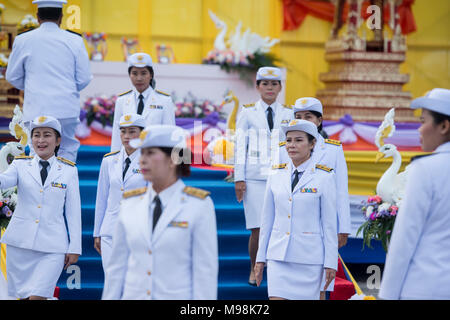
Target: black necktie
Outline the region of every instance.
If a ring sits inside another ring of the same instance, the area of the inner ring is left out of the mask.
[[[42,167],[42,168],[40,172],[42,183],[43,186],[44,184],[48,174],[47,169],[48,165],[49,167],[49,162],[47,161],[41,160],[39,161]]]
[[[271,107],[269,106],[267,110],[268,111],[267,118],[270,131],[272,131],[274,123],[273,122],[273,111]]]
[[[130,158],[128,156],[125,160],[126,165],[125,166],[123,173],[123,181],[124,179],[124,178],[131,162]]]
[[[162,211],[160,198],[157,196],[154,198],[155,206],[153,213],[153,231],[157,223],[159,218],[160,218]]]
[[[143,98],[144,98],[142,94],[139,95],[139,100],[137,114],[142,115],[143,109],[144,109],[144,105]]]
[[[293,182],[292,180],[291,191],[293,191],[299,180],[303,173],[304,172],[300,172],[296,170],[294,172],[295,176]]]

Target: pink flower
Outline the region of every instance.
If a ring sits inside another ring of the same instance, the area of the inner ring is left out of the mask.
[[[376,214],[378,213],[374,212],[370,215],[370,218],[373,222],[376,218]]]

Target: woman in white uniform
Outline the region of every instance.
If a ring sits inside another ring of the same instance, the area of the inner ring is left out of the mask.
[[[145,53],[135,53],[128,58],[128,72],[133,88],[133,89],[122,94],[120,94],[116,101],[114,115],[111,145],[111,152],[119,151],[121,147],[120,132],[120,127],[119,123],[122,115],[127,114],[136,113],[143,116],[147,125],[154,124],[170,124],[175,125],[175,106],[169,94],[163,92],[155,89],[154,71],[151,56]]]
[[[105,155],[102,161],[98,182],[95,212],[94,233],[94,248],[101,254],[103,269],[106,270],[106,266],[111,254],[112,244],[112,237],[120,207],[120,203],[124,191],[148,186],[139,168],[139,163],[140,151],[130,146],[129,142],[133,139],[138,138],[145,125],[145,120],[141,115],[135,114],[127,114],[122,116],[119,123],[120,129],[120,136],[122,143],[122,147],[120,151],[112,152]]]
[[[263,207],[259,244],[256,262],[255,271],[258,287],[262,281],[264,266],[267,265],[268,294],[270,299],[277,299],[312,300],[319,299],[322,280],[326,279],[326,288],[334,278],[337,268],[338,255],[336,203],[336,189],[332,169],[317,163],[311,154],[319,134],[315,125],[308,121],[302,120],[292,120],[288,126],[283,127],[286,137],[286,146],[290,159],[288,163],[272,166],[273,173],[268,178]]]
[[[113,247],[110,261],[107,267],[103,299],[133,299],[142,300],[155,299],[182,300],[198,299],[202,300],[217,299],[218,269],[218,251],[216,221],[214,205],[207,191],[186,186],[181,178],[190,174],[188,151],[186,147],[186,136],[183,129],[169,125],[153,125],[145,128],[139,138],[130,142],[131,146],[141,149],[140,167],[145,179],[152,183],[151,187],[132,190],[124,193],[116,228],[113,237]]]
[[[62,271],[72,264],[76,263],[81,252],[81,210],[77,168],[74,163],[56,156],[61,139],[61,126],[58,120],[50,116],[42,116],[33,120],[31,124],[31,140],[36,153],[35,157],[27,156],[20,156],[16,158],[5,172],[0,175],[0,187],[4,189],[17,186],[18,198],[14,213],[0,242],[7,244],[7,255],[6,259],[8,288],[8,295],[21,299],[46,299],[52,297],[58,280]]]
[[[234,174],[236,195],[238,202],[244,201],[246,229],[251,230],[249,241],[250,271],[249,284],[255,287],[256,283],[253,271],[258,245],[260,222],[262,206],[261,196],[264,192],[268,173],[273,160],[273,154],[277,155],[278,143],[280,139],[280,127],[282,123],[288,123],[292,118],[292,107],[280,104],[276,100],[282,88],[281,83],[282,76],[280,68],[264,67],[258,70],[256,77],[256,88],[262,98],[256,103],[245,105],[239,113],[236,125],[236,137]]]
[[[347,243],[348,236],[351,232],[351,220],[348,187],[348,173],[347,166],[342,146],[340,141],[328,139],[324,139],[320,133],[317,138],[317,142],[314,148],[313,156],[315,161],[333,169],[337,194],[336,199],[336,204],[338,219],[338,247],[340,248]],[[318,99],[310,97],[297,99],[293,109],[295,118],[309,121],[315,124],[320,132],[322,131],[323,111],[323,107],[321,103]],[[328,291],[334,291],[334,282],[328,286]],[[325,300],[325,291],[321,291],[321,299]]]
[[[450,187],[450,90],[437,88],[430,91],[426,96],[413,100],[411,104],[412,109],[422,108],[421,125],[419,130],[422,149],[427,152],[434,152],[429,155],[415,159],[408,168],[406,190],[394,226],[387,255],[379,296],[384,299],[414,299],[429,300],[433,299],[450,300],[450,211],[449,207]]]

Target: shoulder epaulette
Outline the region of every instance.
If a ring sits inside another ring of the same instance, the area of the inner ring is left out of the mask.
[[[122,96],[123,96],[132,92],[132,90],[128,90],[130,91],[127,91],[118,95],[119,97]]]
[[[281,142],[279,143],[279,147],[285,146],[286,145],[286,141]]]
[[[249,104],[245,104],[242,106],[246,108],[255,106],[255,103],[251,103]]]
[[[61,157],[57,157],[57,159],[66,164],[71,165],[69,166],[73,166],[77,165],[75,163],[71,161]]]
[[[281,164],[274,165],[273,164],[272,169],[284,169],[287,165],[287,163],[283,163]]]
[[[146,193],[147,189],[147,187],[143,187],[141,188],[135,189],[127,191],[126,190],[123,194],[123,198],[128,198]]]
[[[155,90],[156,92],[163,95],[171,97],[170,96],[170,94],[164,92],[159,90]]]
[[[293,109],[293,106],[289,105],[284,105],[283,103],[283,107],[289,109]]]
[[[183,189],[183,192],[187,194],[201,199],[205,199],[210,193],[209,191],[203,190],[198,188],[187,186]]]
[[[325,143],[330,144],[336,145],[337,146],[341,146],[342,143],[340,141],[336,140],[329,139],[325,139]]]
[[[35,29],[29,29],[27,30],[26,30],[22,32],[17,34],[16,36],[19,36]]]
[[[435,153],[429,153],[431,154],[426,154],[418,155],[411,157],[410,163],[411,162],[412,162],[418,159],[433,155]]]
[[[331,172],[333,169],[328,167],[324,165],[317,164],[316,167],[316,168],[327,172]]]
[[[103,156],[104,158],[118,153],[121,151],[116,151],[108,153]]]
[[[15,158],[15,160],[18,159],[16,160],[29,159],[33,159],[33,156],[28,156],[24,155],[22,156],[15,156],[14,160]]]
[[[82,37],[82,35],[81,34],[71,30],[67,29],[65,30],[67,31],[78,36]]]

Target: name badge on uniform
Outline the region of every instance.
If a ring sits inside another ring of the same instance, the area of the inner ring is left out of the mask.
[[[252,149],[249,153],[249,156],[254,157],[259,157],[259,153],[260,155],[259,151],[253,150]]]
[[[133,173],[140,174],[141,172],[141,170],[140,169],[136,169],[136,168],[132,170]]]
[[[288,120],[283,120],[282,119],[281,124],[285,124],[290,122],[290,120],[286,119]]]
[[[301,193],[317,193],[317,188],[303,188],[299,191],[301,191]]]
[[[162,110],[163,108],[163,106],[161,105],[150,105],[149,108],[152,109],[157,109]]]
[[[66,189],[67,187],[67,185],[62,183],[52,182],[51,185],[53,187],[61,188],[62,189]]]
[[[169,226],[176,227],[184,228],[188,228],[188,222],[186,221],[174,221],[170,222]]]

